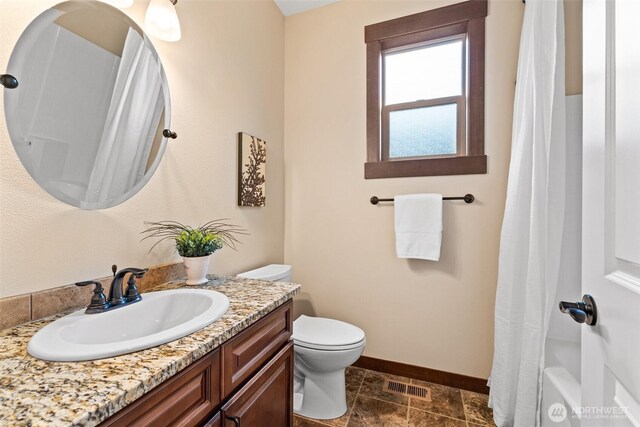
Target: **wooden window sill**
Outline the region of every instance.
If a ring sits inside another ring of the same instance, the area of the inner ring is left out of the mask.
[[[424,176],[460,175],[467,174],[485,174],[487,171],[487,155],[473,155],[471,156],[445,157],[422,159],[398,160],[371,162],[365,163],[365,179]]]

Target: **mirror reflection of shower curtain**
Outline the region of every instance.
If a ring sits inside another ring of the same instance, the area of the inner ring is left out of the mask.
[[[102,202],[116,198],[125,194],[143,178],[159,121],[164,105],[162,93],[162,78],[160,65],[151,51],[145,46],[144,41],[135,30],[129,28],[104,129],[91,174],[85,199],[82,203],[82,208],[91,208]]]
[[[528,427],[539,425],[539,407],[545,342],[552,310],[557,309],[554,303],[559,275],[565,213],[566,163],[564,25],[563,0],[527,0],[521,36],[513,120],[512,149],[505,212],[501,234],[497,291],[496,296],[494,354],[490,383],[490,404],[494,412],[494,421],[498,427]]]

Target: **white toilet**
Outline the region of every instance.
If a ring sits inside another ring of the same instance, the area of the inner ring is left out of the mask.
[[[320,419],[331,419],[340,417],[347,411],[345,378],[345,368],[355,362],[363,352],[366,342],[364,331],[356,326],[336,320],[302,315],[293,322],[293,336],[295,357],[294,412],[305,417]],[[238,277],[275,281],[291,281],[291,266],[274,264],[239,274]]]

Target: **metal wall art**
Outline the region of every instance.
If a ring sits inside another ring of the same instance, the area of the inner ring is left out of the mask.
[[[255,206],[260,207],[265,206],[266,196],[266,142],[256,137],[240,132],[238,136],[239,181],[238,188],[238,206]]]

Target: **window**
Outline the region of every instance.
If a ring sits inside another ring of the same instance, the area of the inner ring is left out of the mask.
[[[487,14],[487,0],[473,0],[364,27],[367,46],[367,162],[365,166],[365,178],[376,178],[486,173],[486,158],[484,151],[484,18]]]
[[[465,90],[465,40],[459,36],[449,40],[438,40],[434,43],[415,45],[389,50],[382,53],[383,70],[382,99],[382,160],[395,158],[464,154]]]

